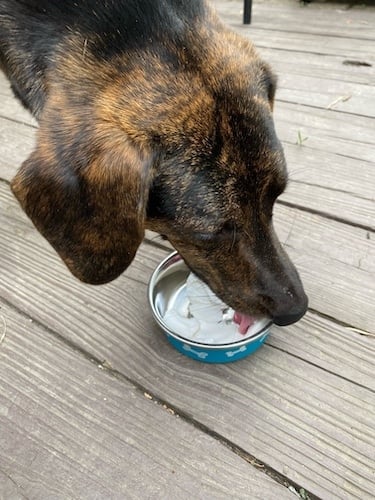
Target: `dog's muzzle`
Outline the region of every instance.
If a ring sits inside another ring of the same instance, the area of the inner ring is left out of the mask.
[[[273,311],[273,320],[276,325],[280,326],[284,326],[292,324],[300,320],[305,314],[307,310],[308,304],[308,300],[306,295],[303,291],[298,301],[299,303],[295,305],[284,310],[284,309]]]

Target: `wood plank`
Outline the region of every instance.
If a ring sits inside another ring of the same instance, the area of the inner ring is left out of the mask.
[[[280,100],[324,109],[328,109],[333,105],[342,112],[365,116],[372,118],[375,116],[375,88],[369,85],[370,81],[366,84],[343,82],[311,74],[307,76],[302,75],[282,73],[278,81],[278,87],[277,96]]]
[[[21,493],[20,488],[12,479],[2,472],[0,470],[0,490],[1,498],[5,500],[27,500],[25,496]]]
[[[4,74],[0,71],[0,117],[4,118],[8,118],[21,123],[33,126],[34,128],[37,124],[36,120],[31,116],[31,115],[20,103],[13,95],[10,89],[9,84]]]
[[[27,243],[22,243],[13,232],[12,237],[6,235],[6,223],[2,219],[0,226],[2,247],[0,252],[2,275],[0,295],[89,353],[103,360],[162,399],[203,423],[288,477],[323,498],[370,498],[374,488],[374,422],[375,394],[303,361],[305,336],[310,337],[317,330],[313,323],[298,323],[295,327],[301,338],[300,347],[293,356],[269,345],[247,360],[228,366],[201,365],[178,354],[169,345],[154,323],[147,305],[146,285],[151,269],[147,268],[147,259],[139,269],[138,282],[123,276],[111,284],[101,287],[91,287],[80,284],[60,270],[54,261],[51,266],[44,241],[40,238],[34,243],[35,232],[28,234]],[[357,376],[357,384],[366,384],[373,369],[373,357],[362,356],[369,339],[358,338],[352,345],[355,353],[351,358],[351,367],[359,357],[364,367]],[[350,353],[347,346],[333,341],[338,349],[331,361],[331,372],[343,373]],[[310,359],[314,351],[326,347],[325,338],[316,334],[314,341],[307,341]],[[327,356],[316,360],[315,364],[328,365]],[[338,325],[328,323],[325,336]],[[3,206],[0,213],[10,213]],[[279,335],[289,335],[287,328]],[[12,212],[12,225],[17,214]],[[353,367],[350,374],[356,377]]]
[[[287,32],[279,30],[272,30],[252,27],[250,32],[247,28],[233,26],[238,32],[245,36],[249,37],[258,48],[275,48],[287,50],[293,53],[297,46],[299,52],[312,53],[331,56],[336,56],[345,57],[346,59],[363,60],[370,64],[375,64],[375,50],[372,44],[365,40],[352,38],[336,37],[330,37],[328,42],[326,35],[304,34],[292,32]]]
[[[318,187],[333,191],[341,191],[353,197],[352,203],[354,207],[360,207],[363,200],[366,207],[368,202],[373,202],[374,194],[373,181],[374,163],[362,160],[347,157],[325,151],[320,151],[309,146],[309,138],[301,145],[294,143],[283,142],[283,146],[288,165],[289,177],[289,182],[312,184]],[[352,217],[355,222],[357,215],[351,213],[351,207],[347,207],[347,210],[338,212],[346,218]],[[321,200],[321,206],[325,207],[325,196]],[[296,201],[300,202],[298,193],[296,193]],[[310,132],[306,130],[306,134]]]
[[[227,498],[236,492],[236,498],[248,498],[249,492],[260,500],[264,494],[287,499],[293,497],[292,493],[249,464],[216,440],[147,398],[126,380],[119,380],[64,344],[42,328],[1,303],[1,313],[7,323],[7,333],[0,351],[0,421],[2,431],[0,435],[0,485],[5,474],[9,480],[1,492],[18,492],[29,498],[195,498]]]
[[[286,143],[283,144],[288,165],[289,177],[289,184],[286,191],[280,199],[296,205],[326,213],[355,225],[359,224],[366,227],[375,227],[374,215],[375,211],[374,198],[374,184],[373,179],[374,163],[338,155],[328,152],[319,151],[309,147],[309,139],[301,145]]]
[[[138,303],[126,324],[122,323],[122,330],[138,339],[132,348],[128,342],[129,337],[120,338],[114,344],[114,337],[107,338],[105,329],[101,358],[141,383],[150,391],[245,449],[323,498],[371,498],[374,486],[373,469],[374,465],[373,448],[375,444],[374,423],[375,394],[358,387],[353,390],[351,384],[270,347],[265,347],[250,359],[228,366],[211,366],[199,364],[174,352],[151,322],[147,312],[140,319],[142,330],[137,320],[133,324],[134,312],[144,310],[145,304]],[[76,386],[69,376],[76,362],[66,361],[59,356],[61,371],[58,378],[66,378],[69,386]],[[66,390],[53,380],[54,394],[64,394]],[[36,345],[45,369],[46,351]],[[24,356],[31,360],[34,354],[28,346]],[[78,366],[80,380],[85,379],[83,370]],[[82,330],[82,313],[76,324]],[[102,430],[95,429],[95,435],[101,435]],[[70,369],[67,375],[63,370],[67,365]],[[51,415],[42,419],[51,422]],[[108,397],[107,382],[104,395]],[[100,391],[95,383],[95,394]],[[26,386],[25,391],[33,390]],[[78,398],[83,399],[80,391]]]
[[[302,208],[306,207],[310,210],[315,210],[323,214],[331,215],[352,224],[367,228],[373,232],[375,228],[375,222],[374,217],[375,205],[373,200],[361,199],[355,196],[350,192],[341,191],[334,188],[330,190],[328,187],[301,182],[298,183],[291,181],[286,192],[279,198]]]
[[[337,222],[324,219],[312,214],[294,211],[289,208],[278,205],[275,211],[275,225],[282,241],[287,251],[300,273],[308,295],[310,307],[316,310],[348,324],[374,333],[373,318],[373,305],[375,301],[375,275],[373,265],[369,264],[374,254],[375,241],[373,233]]]
[[[357,16],[353,15],[355,9],[350,9],[343,10],[330,8],[326,4],[320,12],[316,9],[311,10],[311,6],[304,10],[299,10],[294,3],[293,8],[289,10],[288,16],[283,15],[285,12],[282,6],[273,13],[272,9],[266,8],[255,17],[254,25],[265,30],[276,29],[282,31],[291,31],[296,32],[302,35],[306,33],[313,35],[322,35],[329,39],[333,37],[364,40],[370,43],[374,40],[373,23],[375,19],[375,11],[370,5],[364,6],[367,12],[357,11]],[[368,16],[368,20],[363,18]]]
[[[296,144],[299,130],[303,136],[309,138],[302,145],[320,151],[333,153],[338,155],[373,163],[375,158],[375,149],[374,136],[372,132],[374,119],[361,116],[350,115],[350,120],[344,115],[338,111],[313,108],[291,103],[277,102],[275,109],[275,118],[276,128],[280,139],[285,142]]]
[[[324,369],[329,372],[337,374],[341,377],[368,388],[375,392],[374,368],[375,350],[374,336],[367,336],[355,330],[336,323],[309,311],[306,316],[298,323],[288,327],[287,331],[283,328],[273,327],[271,336],[268,342],[269,345],[283,350]]]
[[[375,64],[375,51],[374,44],[369,43],[368,39],[364,38],[353,38],[349,36],[333,36],[327,37],[326,33],[308,33],[304,31],[299,32],[295,30],[285,31],[281,28],[275,29],[271,26],[267,26],[263,28],[254,23],[253,25],[249,27],[238,23],[237,19],[230,20],[230,17],[226,17],[225,22],[236,31],[242,35],[249,38],[259,49],[264,48],[276,48],[293,52],[297,49],[301,52],[332,56],[338,56],[356,60],[365,61],[370,64]]]
[[[36,121],[31,116],[14,97],[11,91],[7,80],[2,72],[0,72],[0,179],[10,180],[13,176],[20,165],[27,157],[31,153],[34,146]]]
[[[0,179],[9,180],[15,175],[15,173],[21,164],[33,150],[35,139],[35,129],[27,125],[11,121],[0,117]]]
[[[336,2],[332,4],[314,2],[308,5],[299,5],[293,0],[257,0],[253,6],[253,15],[251,28],[256,27],[266,29],[296,32],[302,34],[320,34],[328,37],[335,36],[370,40],[374,40],[373,23],[375,19],[375,9],[370,4],[354,3],[349,6],[345,5],[340,5]],[[243,4],[242,0],[210,0],[223,18],[235,26],[242,26],[242,14]]]
[[[375,249],[374,234],[359,228],[331,220],[327,220],[317,215],[302,212],[277,204],[274,211],[274,223],[280,239],[286,247],[306,256],[325,258],[347,266],[351,269],[348,275],[355,276],[355,270],[358,269],[372,275],[375,271]],[[333,280],[334,274],[329,277]]]
[[[328,79],[334,81],[354,83],[360,83],[366,85],[370,85],[375,78],[375,65],[371,66],[366,66],[347,64],[348,59],[344,56],[338,56],[330,55],[322,56],[318,54],[307,54],[303,52],[298,52],[297,47],[291,58],[291,52],[276,48],[271,49],[263,48],[258,50],[266,61],[270,63],[274,71],[278,74],[311,76]],[[366,61],[356,60],[359,63],[366,63]]]

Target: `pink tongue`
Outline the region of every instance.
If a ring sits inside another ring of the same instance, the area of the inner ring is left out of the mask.
[[[248,329],[255,321],[256,320],[252,317],[238,312],[235,312],[233,319],[234,322],[239,325],[238,330],[240,334],[244,335],[247,333]]]

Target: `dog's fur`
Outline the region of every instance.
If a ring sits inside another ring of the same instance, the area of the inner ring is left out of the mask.
[[[276,198],[285,188],[287,176],[283,151],[275,133],[272,112],[275,90],[275,78],[267,64],[260,59],[251,43],[228,30],[203,0],[0,0],[0,66],[9,78],[14,93],[40,122],[35,150],[22,166],[12,182],[13,192],[37,228],[52,244],[75,276],[84,281],[99,284],[115,279],[131,263],[147,228],[160,232],[175,246],[192,270],[206,282],[229,305],[246,314],[269,314],[281,325],[300,319],[306,310],[307,301],[296,270],[281,247],[272,227],[272,209]]]

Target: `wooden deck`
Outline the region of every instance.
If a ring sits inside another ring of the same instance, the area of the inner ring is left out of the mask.
[[[0,79],[0,499],[54,499],[281,499],[286,498],[371,499],[375,497],[375,100],[375,7],[316,2],[303,9],[296,0],[254,1],[252,26],[242,26],[242,0],[215,0],[220,13],[237,30],[252,39],[280,76],[275,114],[278,132],[284,144],[290,172],[290,186],[277,205],[276,222],[281,239],[300,271],[310,298],[310,310],[302,322],[284,329],[274,327],[267,345],[250,358],[228,365],[204,365],[182,356],[171,348],[152,319],[146,296],[147,283],[154,267],[169,251],[160,241],[149,239],[143,244],[132,267],[114,283],[100,287],[85,286],[74,279],[20,209],[9,190],[9,180],[32,149],[36,124],[10,94],[6,79]]]

